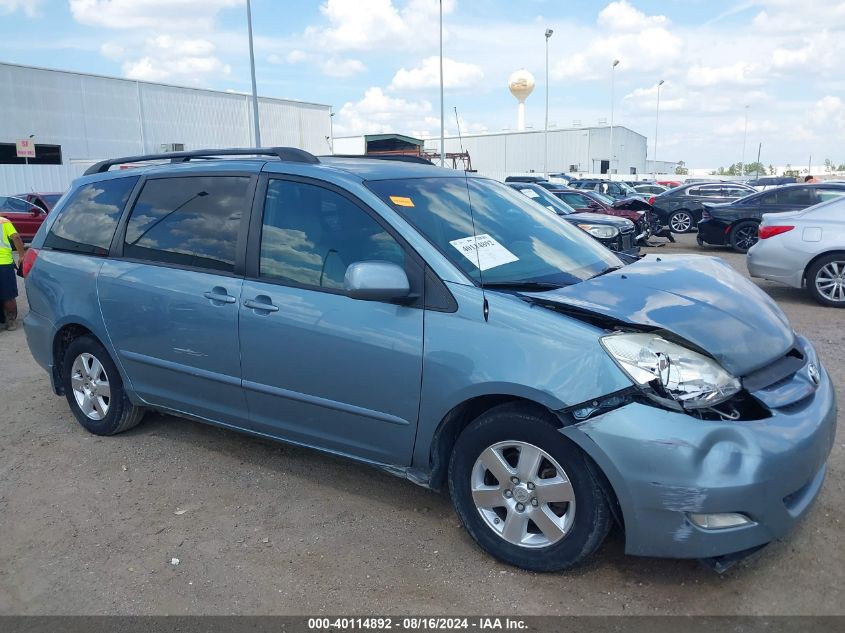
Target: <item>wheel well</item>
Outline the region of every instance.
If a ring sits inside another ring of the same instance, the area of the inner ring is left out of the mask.
[[[54,377],[54,383],[57,395],[64,395],[64,389],[62,379],[62,370],[65,352],[72,341],[81,336],[90,335],[96,339],[92,332],[83,326],[76,324],[69,324],[64,326],[56,333],[53,343],[53,364],[52,369]]]
[[[430,454],[430,477],[428,483],[429,487],[435,490],[441,490],[444,486],[448,472],[448,465],[453,447],[460,433],[475,419],[490,409],[506,403],[521,403],[552,417],[558,421],[558,429],[566,424],[565,419],[550,409],[532,400],[508,395],[487,395],[470,399],[456,406],[446,414],[434,434]],[[617,495],[602,469],[585,452],[585,457],[594,476],[607,495],[612,514],[624,531],[624,521]]]
[[[451,451],[460,433],[474,420],[487,411],[502,404],[514,402],[521,402],[530,407],[541,407],[545,413],[550,411],[546,408],[533,401],[513,396],[503,395],[486,395],[473,398],[457,405],[444,416],[433,436],[429,459],[431,472],[429,483],[430,487],[436,490],[441,489],[446,479]]]
[[[834,250],[821,253],[817,255],[812,259],[808,262],[804,269],[803,274],[803,282],[806,283],[807,279],[807,274],[809,270],[819,259],[832,255],[838,254],[845,255],[845,250]]]

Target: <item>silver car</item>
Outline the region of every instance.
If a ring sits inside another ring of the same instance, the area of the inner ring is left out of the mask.
[[[806,287],[810,295],[819,303],[826,306],[845,308],[845,196],[821,203],[800,211],[763,215],[763,220],[759,228],[759,241],[747,252],[747,265],[751,276],[780,282],[796,288]]]

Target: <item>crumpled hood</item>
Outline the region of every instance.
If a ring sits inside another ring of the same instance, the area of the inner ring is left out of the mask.
[[[619,270],[571,286],[532,296],[627,323],[667,330],[708,352],[726,369],[737,376],[745,375],[768,364],[786,354],[794,344],[794,333],[785,315],[773,300],[749,280],[739,274],[720,258],[693,255],[661,256],[650,255]]]

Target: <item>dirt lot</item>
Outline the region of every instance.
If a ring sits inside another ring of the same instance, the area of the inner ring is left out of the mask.
[[[482,553],[459,526],[447,497],[355,463],[162,415],[150,415],[141,426],[121,436],[101,439],[85,432],[73,419],[64,399],[51,395],[47,375],[32,361],[22,332],[0,332],[0,370],[3,410],[0,416],[0,614],[371,614],[376,613],[619,614],[845,614],[845,549],[842,545],[845,511],[845,441],[839,432],[822,495],[805,522],[785,542],[779,542],[721,576],[693,562],[625,557],[620,534],[612,534],[589,567],[566,574],[536,575],[500,565]],[[761,281],[760,285],[780,303],[797,329],[814,341],[836,384],[845,385],[845,314],[815,305],[801,292]],[[684,236],[680,243],[656,250],[663,252],[699,252],[692,237]],[[742,255],[709,249],[725,258],[747,275]]]

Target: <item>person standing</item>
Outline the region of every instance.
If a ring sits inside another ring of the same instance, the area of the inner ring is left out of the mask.
[[[15,263],[12,250],[13,246],[18,252],[20,264],[17,266],[22,266],[25,251],[23,242],[12,223],[4,217],[0,217],[0,298],[5,318],[5,329],[9,331],[17,329],[17,306],[16,299],[18,295]]]

